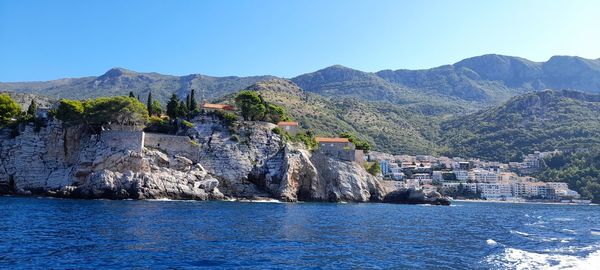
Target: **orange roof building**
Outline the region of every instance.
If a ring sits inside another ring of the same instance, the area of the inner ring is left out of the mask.
[[[214,104],[206,103],[201,106],[205,109],[216,110],[229,110],[231,111],[236,109],[231,105],[223,104]]]
[[[281,121],[283,122],[278,122],[277,125],[280,126],[297,126],[300,124],[297,122],[285,122]]]
[[[319,137],[315,137],[315,140],[320,143],[348,143],[350,142],[348,138],[335,138]]]

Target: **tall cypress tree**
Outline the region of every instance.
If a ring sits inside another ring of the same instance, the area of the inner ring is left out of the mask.
[[[37,105],[34,98],[33,100],[32,98],[32,100],[29,106],[27,111],[27,115],[31,116],[35,116],[35,114],[37,110]]]
[[[152,94],[150,90],[147,101],[147,108],[149,116],[152,116],[153,115],[152,106]]]
[[[185,106],[187,110],[190,110],[190,97],[189,93],[186,97]]]
[[[190,99],[190,111],[193,111],[197,109],[197,103],[195,97],[195,90],[193,89],[191,90]]]
[[[184,102],[182,100],[179,105],[178,116],[186,118],[188,117],[188,112],[189,112],[188,108]]]

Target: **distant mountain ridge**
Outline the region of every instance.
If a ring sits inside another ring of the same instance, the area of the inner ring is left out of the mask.
[[[448,98],[460,101],[477,103],[485,106],[497,104],[513,96],[527,92],[548,89],[568,89],[600,94],[600,59],[595,60],[569,56],[554,56],[546,62],[535,62],[522,58],[492,54],[465,59],[454,64],[421,70],[384,70],[373,73],[364,72],[347,68],[337,65],[296,77],[291,80],[305,90],[329,96],[351,96],[363,98],[369,100],[392,100],[397,99],[406,101],[425,96],[433,99]]]
[[[372,101],[381,101],[404,105],[411,104],[415,107],[427,107],[433,113],[441,114],[462,111],[473,111],[499,104],[513,96],[528,92],[546,89],[569,89],[592,93],[600,93],[600,59],[588,59],[572,56],[554,56],[545,62],[535,62],[523,58],[493,54],[489,54],[461,60],[455,64],[420,70],[384,70],[372,73],[336,65],[290,79],[304,90],[325,96],[338,97],[352,97]],[[114,68],[99,76],[61,79],[43,82],[22,82],[0,83],[0,90],[41,94],[58,98],[86,98],[115,95],[127,95],[130,91],[144,99],[150,90],[157,99],[165,101],[173,92],[183,97],[192,89],[202,92],[205,98],[210,99],[236,92],[258,82],[278,78],[270,75],[245,77],[215,77],[199,74],[180,76],[165,75],[157,73],[142,73],[120,68]]]
[[[231,77],[215,77],[197,74],[182,76],[165,75],[157,73],[142,73],[120,68],[112,68],[102,75],[78,78],[71,78],[42,82],[30,82],[0,83],[0,91],[5,90],[24,93],[34,93],[59,98],[83,99],[104,96],[127,95],[132,92],[143,100],[147,98],[147,94],[151,91],[154,97],[164,102],[174,93],[181,97],[187,95],[192,88],[199,91],[198,99],[203,95],[207,99],[211,99],[235,92],[256,82],[276,78],[272,76]]]

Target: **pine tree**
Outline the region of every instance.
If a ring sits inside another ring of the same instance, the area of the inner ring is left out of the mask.
[[[152,94],[150,91],[148,96],[147,103],[147,108],[149,116],[152,116],[153,115],[152,106]]]
[[[32,98],[32,100],[29,106],[27,111],[27,115],[31,116],[35,116],[35,114],[37,110],[37,105],[34,98],[33,100]]]
[[[130,90],[129,97],[131,98],[135,98],[135,96],[133,92],[131,91]]]
[[[173,94],[167,104],[167,114],[172,120],[176,119],[179,115],[179,104],[180,104],[179,100],[175,94]]]
[[[197,109],[197,103],[195,97],[195,90],[193,89],[191,90],[190,99],[190,111],[193,111]]]

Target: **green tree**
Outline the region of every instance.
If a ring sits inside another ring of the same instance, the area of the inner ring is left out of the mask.
[[[5,94],[0,94],[0,125],[4,125],[10,122],[12,119],[17,117],[21,112],[20,106],[13,100],[12,99],[8,94],[4,93]]]
[[[178,112],[180,111],[179,106],[180,102],[176,95],[174,94],[173,93],[170,99],[167,104],[167,110],[166,112],[169,117],[173,120],[177,118],[178,117],[180,113]]]
[[[54,112],[55,117],[62,121],[66,124],[79,124],[85,122],[84,115],[84,110],[85,112],[84,106],[82,102],[77,100],[61,99],[57,108]]]
[[[237,95],[235,99],[236,104],[241,110],[241,114],[244,120],[248,120],[252,121],[257,120],[262,120],[267,110],[260,97],[258,93],[254,91],[244,90]]]
[[[381,173],[381,169],[380,164],[378,161],[376,161],[369,167],[368,171],[371,175],[376,176],[380,173]]]
[[[151,106],[152,115],[159,116],[163,113],[163,111],[162,106],[158,100],[153,100]]]
[[[152,102],[153,104],[152,96],[152,92],[150,91],[148,95],[148,97],[146,105],[149,117],[150,116],[155,114],[152,110]]]
[[[148,119],[148,112],[144,104],[134,98],[120,96],[116,97],[106,97],[88,101],[84,104],[86,109],[84,114],[89,124],[97,126],[112,123],[123,125],[138,126],[145,125]]]
[[[285,121],[289,120],[289,118],[286,113],[284,108],[273,104],[267,103],[266,107],[267,111],[265,115],[265,121],[274,122],[272,123],[277,123],[281,121]]]
[[[37,105],[34,98],[32,100],[27,110],[27,115],[30,116],[35,116],[37,109]]]
[[[185,106],[188,111],[192,110],[191,109],[190,104],[190,94],[188,94],[187,96],[186,94]]]
[[[193,111],[197,109],[198,107],[195,96],[195,90],[193,89],[191,90],[190,99],[190,111]]]
[[[187,118],[189,112],[188,108],[184,102],[185,101],[181,101],[178,108],[178,116],[181,117]]]

